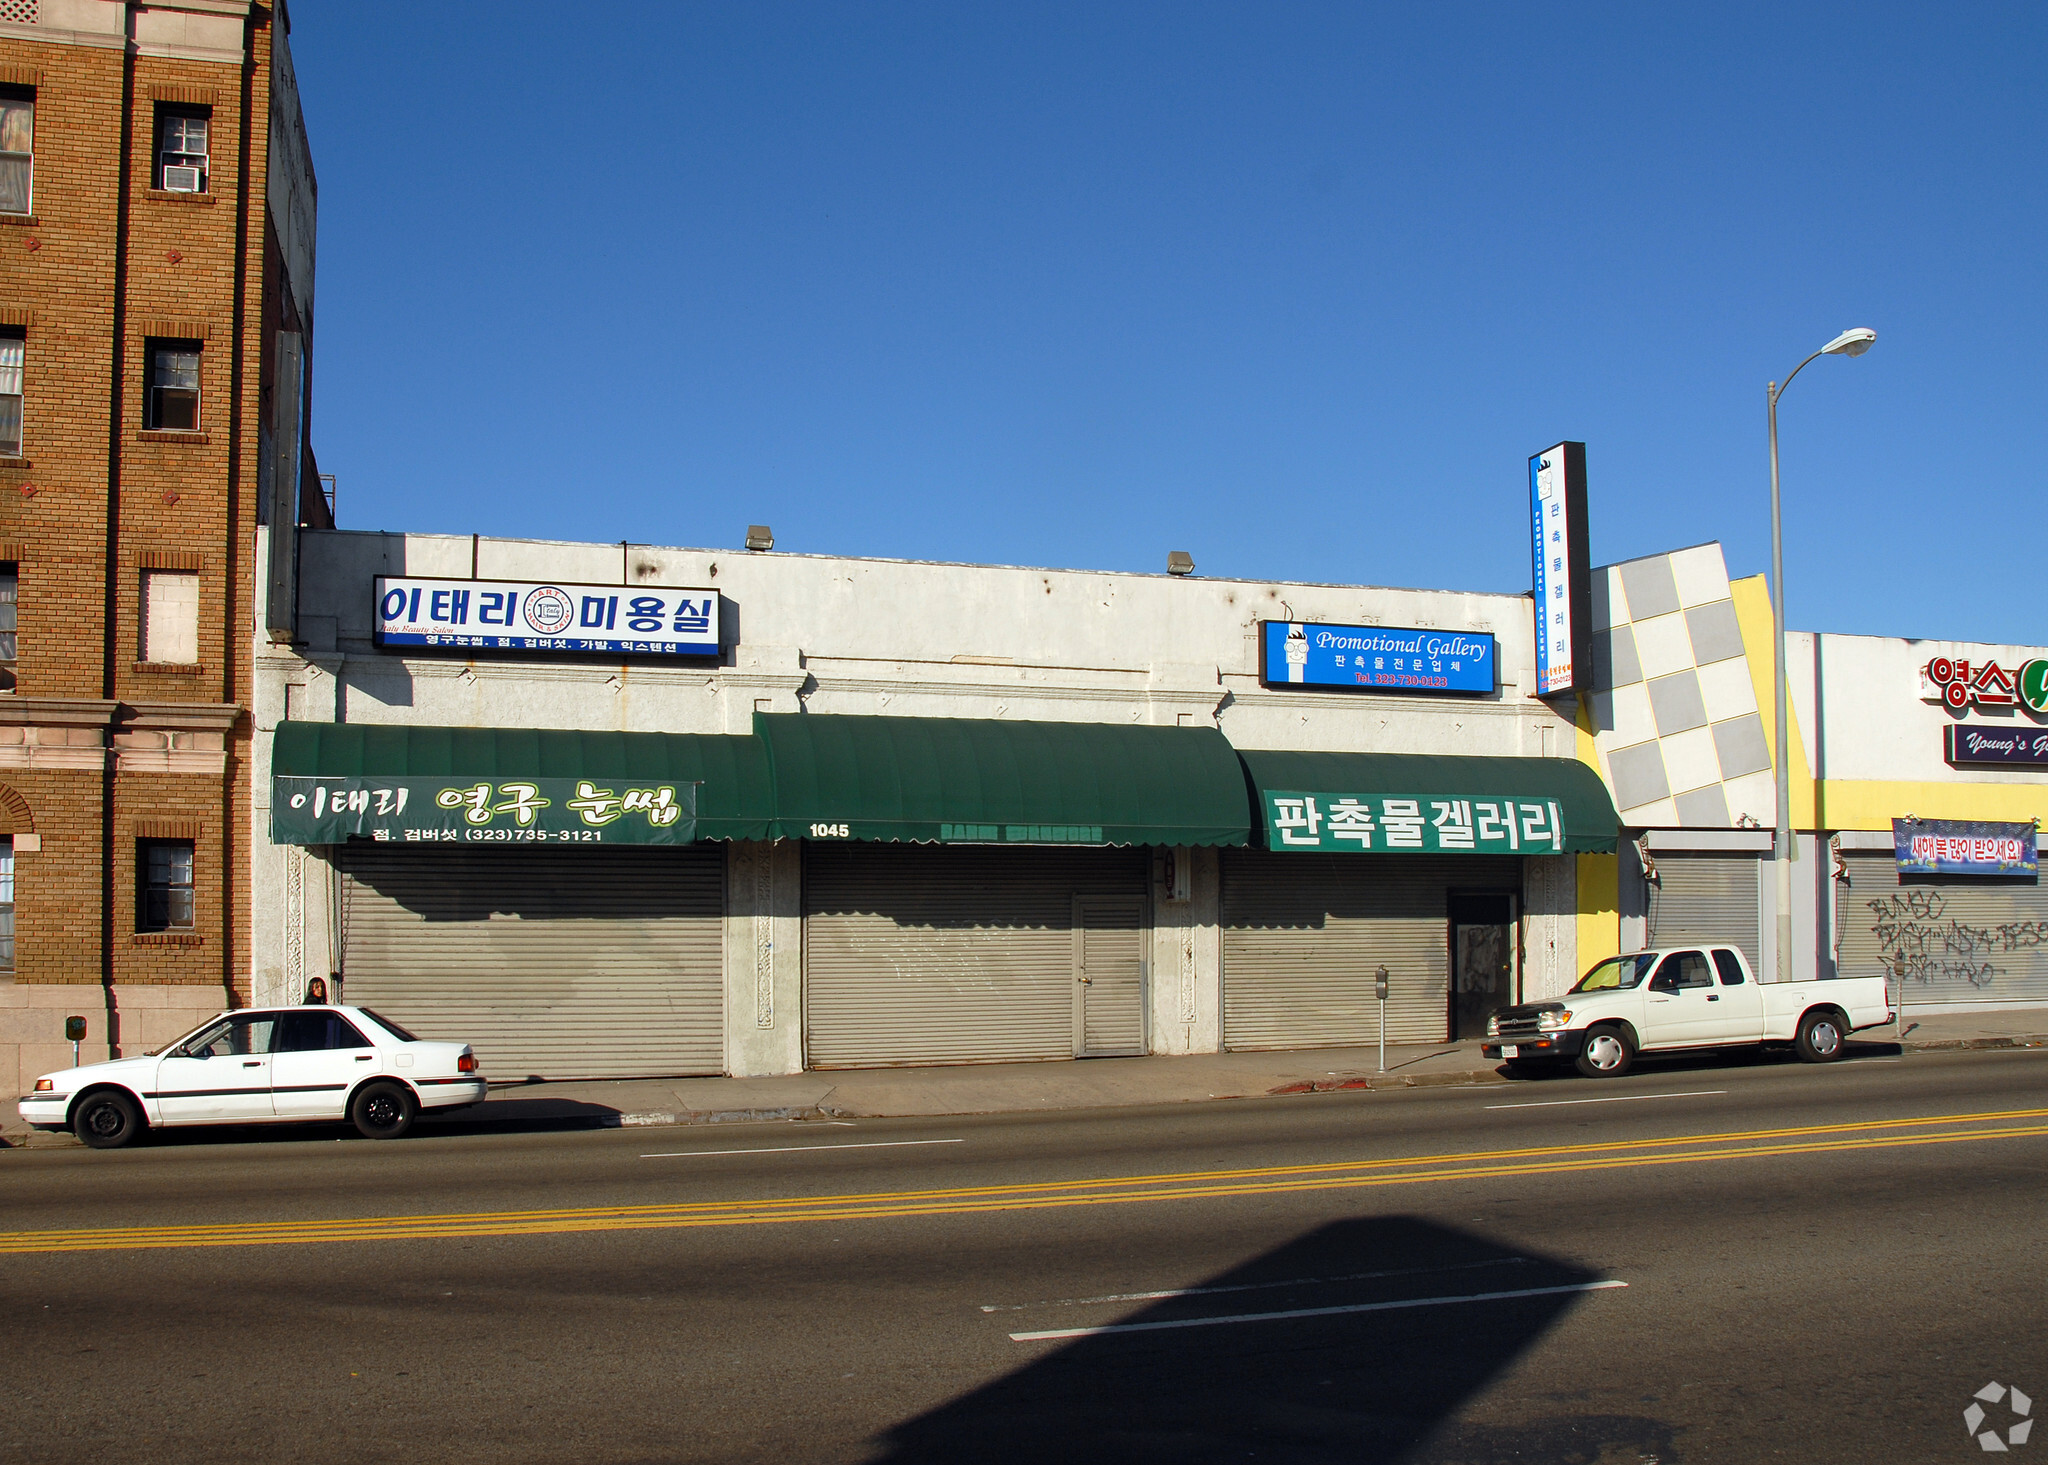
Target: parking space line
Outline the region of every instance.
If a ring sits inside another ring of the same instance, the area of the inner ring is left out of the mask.
[[[1021,1304],[983,1305],[978,1310],[987,1313],[1047,1307],[1080,1306],[1135,1301],[1157,1300],[1302,1286],[1328,1285],[1401,1276],[1431,1275],[1477,1268],[1528,1264],[1531,1259],[1519,1256],[1506,1256],[1440,1266],[1383,1270],[1329,1277],[1305,1278],[1209,1287],[1197,1287],[1048,1300]]]
[[[1515,1290],[1268,1312],[1014,1333],[1009,1335],[1014,1342],[1047,1341],[1224,1325],[1313,1318],[1479,1302],[1522,1299],[1625,1288],[1628,1284],[1617,1279],[1597,1282]]]
[[[1489,1110],[1560,1106],[1705,1096],[1726,1095],[1728,1091],[1715,1090],[1711,1091],[1689,1091],[1672,1093],[1606,1096],[1571,1100],[1536,1101],[1506,1104],[1489,1104],[1484,1107]]]
[[[740,1155],[876,1148],[958,1144],[966,1142],[961,1138],[909,1141],[871,1142],[853,1142],[838,1144],[712,1150],[643,1154],[639,1158],[665,1158]]]

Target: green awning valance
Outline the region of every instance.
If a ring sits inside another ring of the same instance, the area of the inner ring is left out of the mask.
[[[1245,845],[1250,833],[1244,777],[1232,748],[1216,729],[973,719],[882,717],[809,714],[756,714],[755,731],[768,743],[776,784],[778,834],[794,838],[913,842],[1120,845]]]
[[[1575,759],[1256,751],[1239,751],[1254,784],[1267,848],[1276,851],[1329,851],[1375,853],[1499,853],[1614,852],[1620,821],[1598,772]]]
[[[545,783],[554,801],[528,826],[537,829],[560,821],[580,781],[622,799],[634,789],[694,789],[694,838],[766,839],[774,817],[773,786],[763,740],[746,736],[282,722],[277,726],[273,748],[273,837],[283,842],[316,842],[307,830],[293,838],[289,809],[279,799],[284,780],[319,779],[350,792],[382,780],[400,783],[492,784],[494,804],[506,802],[497,786],[522,781]],[[656,818],[598,805],[592,811],[608,821],[598,826],[577,813],[568,817],[577,831],[599,828],[610,842],[669,842],[649,837],[670,828],[682,836],[687,818],[667,827]],[[519,830],[517,809],[481,822],[479,828]]]

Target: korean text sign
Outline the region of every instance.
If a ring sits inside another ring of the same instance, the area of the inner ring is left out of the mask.
[[[1437,691],[1489,694],[1496,690],[1496,642],[1492,634],[1331,624],[1268,621],[1261,624],[1261,681],[1270,686]]]
[[[276,844],[331,844],[358,837],[389,843],[640,844],[686,844],[695,840],[697,785],[693,782],[644,783],[612,778],[318,777],[276,775],[272,780],[271,837]]]
[[[676,656],[717,656],[720,650],[719,597],[714,590],[661,587],[378,577],[375,582],[375,636],[381,646]]]
[[[1537,696],[1544,697],[1574,692],[1588,683],[1591,596],[1584,443],[1563,442],[1529,460]]]
[[[2037,878],[2037,829],[2030,823],[1894,819],[1893,824],[1896,868],[1900,874],[1955,874]]]
[[[1563,852],[1562,809],[1556,800],[1424,794],[1379,795],[1264,790],[1263,796],[1268,848],[1272,851],[1448,854],[1473,852],[1539,854]]]

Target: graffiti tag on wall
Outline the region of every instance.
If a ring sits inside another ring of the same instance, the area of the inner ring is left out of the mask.
[[[2048,920],[2028,919],[1987,926],[1970,925],[1947,915],[1948,901],[1938,890],[1909,890],[1865,903],[1873,915],[1871,929],[1893,974],[1921,982],[1966,981],[1981,990],[2006,973],[1993,958],[2048,946]]]

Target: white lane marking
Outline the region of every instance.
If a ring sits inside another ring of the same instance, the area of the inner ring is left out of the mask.
[[[933,1140],[878,1142],[857,1142],[838,1144],[711,1150],[687,1152],[666,1152],[640,1155],[640,1158],[662,1158],[760,1154],[872,1148],[941,1145],[965,1143],[965,1139],[935,1139]]]
[[[1536,1101],[1508,1104],[1491,1104],[1484,1107],[1490,1110],[1560,1106],[1705,1096],[1726,1095],[1728,1091],[1715,1090],[1631,1095],[1624,1095],[1556,1101]]]
[[[1016,1333],[1008,1335],[1014,1341],[1049,1341],[1097,1336],[1364,1313],[1466,1303],[1530,1298],[1624,1288],[1629,1284],[1615,1279],[1591,1283],[1471,1294],[1247,1314]]]
[[[1394,1269],[1342,1275],[1212,1287],[1194,1287],[1041,1301],[1021,1304],[979,1306],[983,1314],[1046,1307],[1077,1306],[1210,1295],[1301,1286],[1326,1285],[1401,1276],[1428,1275],[1486,1267],[1520,1265],[1530,1262],[1529,1257],[1510,1256],[1471,1262],[1432,1267]]]

